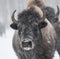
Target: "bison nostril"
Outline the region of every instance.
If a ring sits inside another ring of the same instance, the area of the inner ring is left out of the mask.
[[[33,41],[29,40],[24,40],[23,42],[22,40],[21,47],[22,49],[26,50],[30,50],[34,48],[34,44]]]
[[[28,42],[22,42],[22,47],[32,47],[32,42],[30,41]]]

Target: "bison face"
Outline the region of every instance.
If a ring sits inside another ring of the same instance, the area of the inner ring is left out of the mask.
[[[38,41],[40,43],[42,38],[41,29],[47,26],[47,23],[45,21],[41,21],[45,18],[43,16],[41,19],[41,17],[37,12],[32,9],[29,9],[24,11],[18,15],[18,21],[14,21],[10,26],[14,29],[18,30],[18,34],[20,41],[20,47],[24,50],[28,50],[35,49],[33,48],[37,45]],[[13,16],[12,19],[14,19],[15,20]],[[15,10],[13,13],[14,15]]]
[[[38,31],[37,33],[38,29],[37,26],[33,24],[30,26],[29,24],[27,25],[23,24],[22,26],[21,24],[17,27],[19,27],[18,30],[18,32],[20,39],[21,42],[20,43],[21,47],[25,50],[29,50],[34,48],[35,44],[34,41],[37,39],[38,35],[37,37],[38,33]]]
[[[57,6],[57,12],[55,14],[55,10],[51,7],[47,7],[43,8],[43,11],[47,12],[46,13],[46,17],[52,24],[58,22],[59,20],[59,16],[60,12],[59,9],[60,11],[59,6]]]

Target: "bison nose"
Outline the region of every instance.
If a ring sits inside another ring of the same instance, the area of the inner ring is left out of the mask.
[[[29,40],[24,40],[23,42],[22,40],[21,46],[22,44],[22,49],[26,50],[30,50],[34,48],[34,44],[33,41]]]
[[[26,42],[22,42],[22,46],[25,47],[32,47],[32,42],[30,41]]]

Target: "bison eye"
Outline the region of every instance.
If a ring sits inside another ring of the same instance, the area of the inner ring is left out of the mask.
[[[39,30],[40,29],[46,27],[47,25],[47,24],[44,20],[42,23],[41,21],[38,25]]]

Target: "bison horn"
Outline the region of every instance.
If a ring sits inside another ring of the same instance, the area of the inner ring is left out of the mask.
[[[44,11],[43,10],[43,15],[42,20],[44,21],[46,17],[45,15],[46,15]]]
[[[59,15],[59,6],[57,4],[57,10],[56,17],[60,16]]]
[[[14,15],[16,11],[15,9],[13,13],[12,12],[12,17],[11,17],[13,22],[16,23],[17,22],[15,18],[14,19]]]

